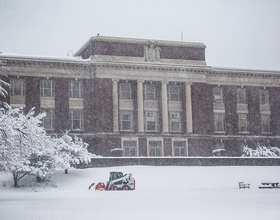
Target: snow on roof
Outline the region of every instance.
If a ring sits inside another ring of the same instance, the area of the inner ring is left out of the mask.
[[[215,66],[211,66],[213,70],[224,71],[229,71],[244,72],[248,72],[252,71],[257,72],[255,71],[260,72],[269,72],[280,73],[280,70],[278,69],[261,69],[253,68],[233,67],[227,67]]]
[[[77,61],[81,62],[85,61],[89,61],[89,59],[82,59],[82,57],[78,56],[64,56],[66,57],[60,56],[54,56],[36,55],[24,55],[20,54],[6,53],[0,53],[0,58],[10,58],[23,59],[27,59],[44,60],[48,60],[65,61]]]

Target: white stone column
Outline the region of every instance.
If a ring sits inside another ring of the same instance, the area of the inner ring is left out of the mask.
[[[119,80],[117,79],[113,79],[113,131],[114,133],[118,133],[119,131],[119,108],[118,91],[118,82]]]
[[[192,108],[191,91],[191,86],[192,85],[188,84],[186,86],[186,111],[187,127],[187,133],[193,133],[193,129],[192,114]]]
[[[138,114],[138,132],[144,132],[144,106],[143,89],[143,80],[138,80],[137,83],[137,98]]]
[[[169,127],[168,124],[168,105],[167,88],[167,82],[164,82],[163,80],[162,85],[162,128],[164,133],[168,133],[169,129],[167,128]]]

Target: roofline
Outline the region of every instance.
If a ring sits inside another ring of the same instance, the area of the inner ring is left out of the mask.
[[[81,62],[90,61],[87,59],[83,59],[80,57],[61,57],[49,56],[31,55],[11,54],[0,54],[0,59],[11,60],[15,59],[18,60],[24,60],[41,61],[47,61],[64,62]]]
[[[105,36],[101,36],[97,35],[99,36],[91,37],[75,54],[75,56],[80,53],[83,49],[93,41],[105,41],[109,42],[136,43],[144,44],[148,42],[157,42],[158,45],[170,46],[174,46],[189,47],[201,48],[205,49],[206,47],[206,45],[202,43],[192,42],[175,41],[159,40],[147,39],[131,38],[115,37]]]

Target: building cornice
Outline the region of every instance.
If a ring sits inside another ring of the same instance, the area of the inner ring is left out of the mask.
[[[213,76],[221,76],[240,77],[244,77],[248,78],[249,77],[274,78],[280,78],[280,71],[272,70],[266,70],[248,69],[241,69],[235,68],[237,69],[229,68],[211,68],[210,70],[206,71],[207,74]]]
[[[28,56],[6,55],[1,54],[0,59],[5,61],[7,67],[11,68],[10,74],[23,75],[40,75],[49,74],[53,77],[67,77],[67,73],[71,77],[76,74],[79,78],[82,77],[88,78],[93,76],[92,67],[94,67],[97,77],[112,78],[132,77],[134,80],[136,76],[142,79],[146,78],[153,79],[160,77],[159,81],[164,77],[170,79],[174,76],[174,80],[193,82],[203,82],[211,84],[240,85],[263,86],[280,86],[280,71],[270,70],[240,69],[207,66],[202,63],[194,61],[187,62],[183,61],[162,60],[154,62],[148,62],[141,59],[126,57],[122,59],[120,57],[100,56],[91,57],[90,59],[82,59],[70,57],[62,57],[58,58],[50,57],[36,57]],[[40,69],[46,69],[40,73]],[[53,69],[52,71],[48,71],[47,69]],[[113,71],[107,71],[106,69],[111,70]],[[28,68],[25,70],[21,68]]]
[[[0,55],[0,59],[4,61],[5,61],[6,65],[9,66],[14,66],[12,65],[28,67],[32,66],[43,67],[63,68],[66,67],[70,68],[79,67],[79,68],[83,67],[85,68],[90,61],[91,60],[85,60],[77,58],[68,58],[60,57],[62,58],[46,57],[39,57],[27,56],[7,55]]]

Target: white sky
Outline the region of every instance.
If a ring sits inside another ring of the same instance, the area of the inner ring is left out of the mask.
[[[206,61],[208,65],[239,68],[268,69],[280,70],[280,0],[168,0],[63,0],[0,0],[0,52],[5,53],[11,53],[31,55],[66,56],[69,50],[77,51],[88,39],[98,33],[102,36],[107,36],[179,41],[181,40],[181,30],[183,33],[185,42],[200,42],[206,44]]]

